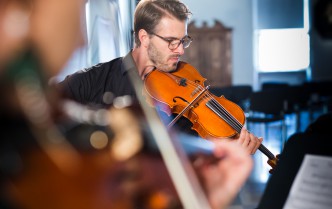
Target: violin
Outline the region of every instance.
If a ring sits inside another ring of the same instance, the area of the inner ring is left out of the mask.
[[[172,127],[181,117],[187,118],[193,124],[191,128],[199,134],[199,136],[205,139],[219,139],[236,137],[240,133],[246,118],[243,110],[236,104],[226,99],[224,96],[218,97],[209,92],[209,86],[205,86],[204,83],[207,79],[201,76],[199,72],[194,67],[187,63],[179,61],[177,70],[171,73],[162,72],[157,69],[148,74],[144,81],[145,92],[151,100],[150,103],[169,115],[174,114],[178,115],[168,124],[168,128]],[[262,143],[258,149],[269,158],[267,162],[272,168],[271,173],[275,167],[277,162],[277,159]]]
[[[160,139],[156,143],[160,149],[162,157],[144,148],[151,140],[144,141],[141,131],[142,121],[138,119],[141,114],[141,107],[133,106],[132,112],[129,108],[93,109],[76,103],[63,100],[56,92],[52,92],[42,85],[43,79],[37,76],[38,62],[35,56],[30,53],[15,62],[15,68],[11,69],[15,76],[15,80],[6,79],[8,82],[3,89],[7,90],[0,110],[2,114],[0,123],[5,125],[4,140],[6,140],[0,158],[5,160],[0,168],[2,191],[0,205],[4,202],[12,208],[39,209],[43,208],[60,209],[80,208],[85,209],[98,208],[131,209],[135,208],[156,209],[188,208],[192,209],[211,208],[199,180],[185,152],[178,147],[177,140],[172,140],[167,131],[163,129],[163,124],[157,121],[151,108],[143,108],[147,123],[155,128],[149,136]],[[132,79],[136,89],[142,89],[138,81],[142,82],[138,75]],[[212,147],[205,147],[205,152],[212,152]],[[190,153],[194,149],[194,145],[189,148]],[[14,101],[18,106],[11,108]]]

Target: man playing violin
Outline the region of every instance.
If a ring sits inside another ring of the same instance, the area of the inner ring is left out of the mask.
[[[1,89],[0,93],[2,100],[0,108],[2,135],[0,156],[1,160],[0,175],[1,190],[0,201],[1,208],[21,209],[54,208],[127,208],[113,205],[123,196],[122,189],[128,187],[128,182],[123,185],[115,185],[123,180],[132,181],[134,176],[130,173],[126,175],[118,166],[118,162],[111,158],[107,150],[91,152],[84,151],[84,156],[77,156],[76,149],[68,149],[68,144],[60,140],[61,136],[53,132],[55,127],[49,128],[52,108],[58,104],[51,105],[54,100],[48,92],[38,88],[40,84],[45,82],[52,76],[56,75],[68,60],[70,55],[81,42],[80,25],[80,9],[85,5],[83,0],[0,0],[0,41],[7,40],[0,43],[0,67]],[[188,12],[185,6],[177,1],[142,1],[139,5],[136,14],[137,36],[137,47],[126,57],[117,59],[98,68],[112,67],[111,78],[99,78],[109,81],[119,80],[112,88],[108,86],[107,91],[111,91],[117,96],[134,94],[125,72],[121,67],[123,63],[136,64],[142,77],[156,66],[167,71],[175,68],[178,58],[183,52],[183,46],[187,46],[182,39],[176,48],[172,51],[167,49],[168,44],[156,36],[146,33],[150,24],[139,26],[147,20],[138,19],[146,8],[154,7],[159,15],[164,14],[159,18],[154,16],[150,19],[158,19],[155,25],[155,33],[167,37],[183,37],[185,33],[185,28]],[[249,175],[252,165],[252,161],[241,146],[223,141],[215,142],[213,154],[219,161],[211,163],[194,163],[201,176],[204,188],[212,208],[225,208],[232,200]],[[28,77],[28,81],[33,81],[32,86],[16,81],[20,76],[13,80],[13,75],[27,76],[26,69],[34,71]],[[255,138],[243,130],[238,140],[241,144]],[[86,104],[92,102],[104,104],[100,99],[87,98],[80,100],[78,95],[72,97]],[[151,158],[143,159],[138,157],[139,165],[151,163]],[[167,51],[172,56],[165,61],[162,54]],[[174,31],[167,30],[161,26],[169,26],[174,24]],[[108,69],[100,70],[100,77],[107,73]],[[95,74],[94,69],[80,75]],[[37,98],[43,103],[28,103]],[[34,56],[25,56],[27,52],[33,52]],[[14,63],[14,68],[8,68],[8,63]],[[40,123],[40,119],[49,119],[44,123]],[[78,76],[74,76],[70,79],[83,79]],[[94,92],[99,92],[99,88],[95,86]],[[26,91],[33,94],[18,94]],[[64,84],[70,85],[71,81],[67,80]],[[179,21],[176,14],[182,14]],[[85,86],[80,84],[75,90]],[[41,77],[37,76],[37,72],[42,73]],[[246,148],[250,153],[254,150]],[[83,94],[90,95],[90,91]],[[105,201],[110,204],[104,206]],[[15,65],[23,63],[28,65]],[[114,187],[104,188],[108,185]],[[57,26],[62,26],[60,31]],[[130,168],[130,163],[125,166]],[[160,5],[165,7],[161,10]],[[54,146],[50,146],[54,142]]]
[[[111,97],[115,98],[120,96],[129,95],[135,97],[135,92],[129,80],[127,71],[134,67],[143,81],[145,76],[155,69],[165,72],[171,72],[176,71],[180,58],[184,53],[184,49],[190,46],[192,39],[187,33],[187,24],[191,14],[188,8],[182,2],[175,0],[162,0],[158,1],[150,0],[143,0],[137,5],[134,16],[134,27],[135,47],[124,57],[117,58],[111,61],[97,65],[68,76],[60,85],[66,96],[79,102],[84,104],[108,106],[112,103]],[[239,144],[246,149],[248,153],[254,154],[260,145],[263,139],[255,136],[244,128],[237,140],[230,140]],[[189,123],[183,117],[176,125],[183,131],[193,133],[190,129]]]

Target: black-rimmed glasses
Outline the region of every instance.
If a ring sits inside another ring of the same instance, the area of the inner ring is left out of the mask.
[[[156,36],[165,41],[169,43],[168,47],[170,50],[174,50],[178,48],[181,45],[179,44],[183,44],[183,48],[188,48],[193,40],[190,36],[186,35],[182,38],[180,39],[170,38],[166,38],[161,36],[154,33],[151,33],[151,34]]]

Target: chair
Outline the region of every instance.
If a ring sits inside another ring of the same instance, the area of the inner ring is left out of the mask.
[[[250,97],[249,102],[250,102],[249,109],[249,114],[247,118],[247,126],[250,131],[250,124],[262,124],[266,125],[265,132],[265,137],[268,137],[268,125],[274,122],[280,122],[281,132],[280,138],[281,140],[281,149],[282,149],[287,137],[287,130],[285,118],[285,115],[288,108],[287,98],[287,94],[283,90],[279,90],[273,89],[275,90],[268,90],[253,92]]]
[[[282,82],[264,82],[262,85],[261,89],[264,90],[268,90],[279,89],[286,88],[290,85],[288,83]]]
[[[308,106],[310,116],[310,120],[312,123],[314,119],[313,115],[315,111],[319,111],[323,114],[328,112],[331,108],[332,100],[332,81],[311,81],[309,82],[305,82],[302,84],[304,88],[310,97],[309,101]]]
[[[303,85],[291,85],[289,86],[283,89],[283,90],[286,95],[286,99],[287,105],[287,109],[285,110],[285,114],[290,114],[294,113],[296,116],[296,130],[297,132],[301,131],[301,112],[306,111],[308,111],[308,105],[310,101],[310,94],[307,90]]]
[[[247,85],[232,85],[234,86],[220,87],[212,87],[210,88],[210,92],[217,96],[221,96],[222,95],[227,99],[237,104],[238,105],[246,112],[248,111],[248,108],[249,98],[252,92],[253,92],[252,87],[253,86]]]

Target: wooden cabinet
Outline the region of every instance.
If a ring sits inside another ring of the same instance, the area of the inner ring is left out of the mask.
[[[207,78],[206,85],[210,85],[215,87],[219,87],[228,86],[232,84],[232,53],[231,54],[232,29],[224,27],[219,21],[215,21],[214,25],[210,28],[205,21],[201,27],[197,27],[194,20],[188,26],[188,34],[194,39],[192,43],[189,48],[185,49],[185,53],[182,58],[183,61],[187,62],[193,66],[201,73],[203,77]]]

